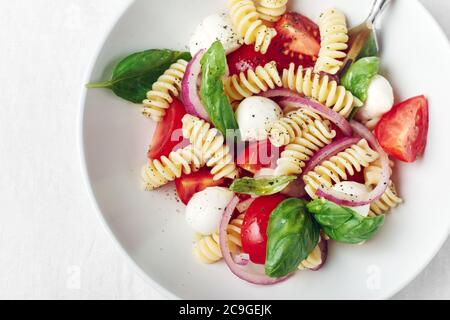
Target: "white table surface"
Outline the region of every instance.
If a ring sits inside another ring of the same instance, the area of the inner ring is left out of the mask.
[[[90,202],[81,177],[77,144],[77,122],[80,88],[86,68],[109,27],[131,0],[17,0],[0,2],[0,8],[0,146],[0,299],[159,299],[164,298],[138,276],[119,252],[101,225]],[[397,295],[395,299],[450,299],[450,240],[423,273],[405,289]],[[436,0],[422,0],[450,36],[450,1]]]

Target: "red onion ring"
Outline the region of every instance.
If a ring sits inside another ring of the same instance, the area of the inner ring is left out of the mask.
[[[377,186],[365,197],[367,199],[357,200],[348,195],[338,191],[329,189],[325,190],[319,189],[316,194],[321,197],[333,202],[339,205],[353,207],[364,206],[380,199],[387,189],[390,181],[391,175],[389,162],[389,158],[369,129],[362,124],[355,121],[351,121],[351,125],[355,133],[368,141],[372,148],[379,153],[382,171],[380,180]]]
[[[339,114],[333,110],[315,101],[306,98],[300,97],[288,97],[281,100],[279,104],[284,107],[286,107],[290,104],[291,106],[292,104],[299,107],[297,108],[306,108],[312,110],[333,123],[340,129],[345,136],[352,136],[353,130],[346,118]]]
[[[289,89],[273,89],[262,93],[261,96],[267,98],[286,97],[303,97],[302,95],[295,92]]]
[[[287,279],[289,276],[284,277],[280,278],[271,278],[265,275],[260,274],[256,274],[245,269],[237,264],[234,260],[230,252],[227,239],[227,228],[233,215],[234,210],[239,202],[239,198],[235,196],[228,205],[226,209],[222,218],[220,226],[219,239],[221,251],[225,261],[231,272],[241,279],[250,283],[258,285],[273,285],[281,282]]]
[[[339,77],[340,76],[335,75],[322,71],[319,73],[321,77],[326,77],[324,76],[330,77],[328,78],[332,81],[334,81],[338,84],[336,85],[340,85],[340,81],[341,81]]]
[[[245,266],[249,264],[250,260],[250,258],[248,254],[239,254],[234,256],[233,259],[235,263],[241,266]]]
[[[289,185],[280,193],[290,197],[297,198],[303,198],[307,196],[307,194],[305,188],[305,184],[303,180],[304,179],[297,179],[289,183]]]
[[[359,138],[355,138],[347,137],[334,142],[323,148],[318,152],[309,160],[307,165],[304,169],[302,175],[303,176],[313,170],[318,165],[324,161],[329,159],[333,156],[357,143],[361,140]]]
[[[185,75],[182,81],[181,88],[182,86],[182,99],[184,103],[187,113],[197,116],[205,120],[209,121],[209,116],[205,109],[198,92],[198,82],[200,78],[201,72],[201,64],[200,62],[206,50],[200,50],[193,58],[189,63],[186,69]]]

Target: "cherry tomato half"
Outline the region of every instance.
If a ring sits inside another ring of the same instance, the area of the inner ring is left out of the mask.
[[[180,199],[183,203],[187,205],[188,203],[195,194],[204,190],[209,187],[223,186],[225,183],[225,179],[221,179],[217,181],[214,181],[213,176],[210,172],[210,168],[204,168],[197,172],[187,175],[183,175],[175,181],[177,193]]]
[[[173,136],[174,132],[182,129],[182,119],[186,113],[184,106],[178,99],[174,98],[161,122],[158,122],[148,154],[149,159],[158,159],[164,156],[168,156],[183,139],[181,133],[179,137]]]
[[[286,199],[285,195],[277,194],[276,195],[261,197],[256,199],[247,210],[241,230],[241,235],[243,251],[249,254],[251,261],[256,264],[265,264],[266,256],[267,235],[266,233],[269,220],[271,213],[275,210],[278,205]]]

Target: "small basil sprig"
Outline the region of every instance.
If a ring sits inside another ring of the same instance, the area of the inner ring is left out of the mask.
[[[288,186],[291,181],[296,180],[296,176],[282,176],[274,178],[267,178],[255,179],[246,177],[241,179],[236,179],[229,188],[234,192],[256,196],[266,196],[275,194],[280,192]]]
[[[321,226],[326,234],[332,239],[339,242],[350,244],[358,244],[372,238],[382,226],[384,224],[385,216],[381,215],[376,217],[363,217],[353,210],[349,208],[340,206],[324,199],[318,199],[311,202],[307,205],[308,210],[313,214],[315,219]]]
[[[227,136],[227,130],[234,130],[233,135],[234,137],[238,132],[238,125],[231,105],[227,97],[224,92],[224,88],[222,80],[226,73],[227,67],[227,62],[224,47],[220,41],[216,41],[203,56],[201,60],[202,70],[202,80],[200,93],[202,101],[214,126],[225,136]]]
[[[319,227],[307,210],[305,201],[300,199],[292,198],[284,201],[273,211],[270,217],[267,230],[267,251],[265,267],[265,273],[270,277],[283,277],[295,271],[303,260],[305,260],[319,243],[320,231]]]
[[[368,89],[372,80],[374,76],[378,74],[380,63],[380,59],[377,57],[367,57],[359,60],[352,64],[341,79],[341,84],[355,96],[363,102],[367,101],[367,95]]]
[[[161,75],[174,63],[181,58],[189,62],[192,58],[189,52],[183,52],[168,50],[161,50],[153,49],[133,54],[120,61],[114,69],[111,80],[99,83],[91,83],[85,86],[88,88],[110,88],[117,96],[134,103],[142,103],[146,98],[146,94]]]

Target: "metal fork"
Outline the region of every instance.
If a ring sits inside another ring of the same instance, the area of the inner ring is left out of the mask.
[[[375,26],[376,20],[391,1],[392,0],[375,0],[368,18],[361,24],[349,30],[349,50],[341,71],[341,75],[344,74],[348,67],[354,62],[363,54],[376,53],[380,52],[380,47]]]

